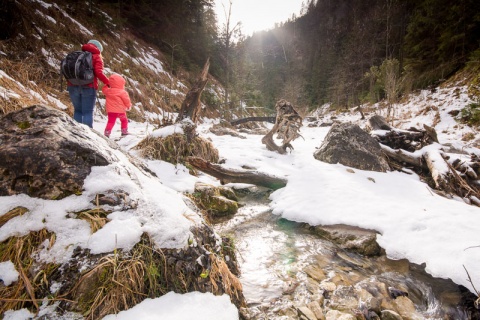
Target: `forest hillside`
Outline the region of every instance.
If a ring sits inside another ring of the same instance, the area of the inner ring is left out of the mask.
[[[0,113],[4,114],[16,109],[39,103],[52,105],[72,115],[73,111],[66,89],[66,82],[60,75],[60,61],[71,51],[78,50],[91,39],[98,39],[104,46],[103,56],[106,76],[120,72],[127,80],[126,86],[134,105],[130,118],[139,121],[147,121],[159,125],[170,120],[169,112],[178,111],[187,91],[200,69],[193,67],[189,69],[178,67],[173,70],[171,61],[174,57],[165,55],[155,46],[134,35],[130,28],[122,26],[115,19],[115,7],[111,5],[98,6],[92,2],[83,3],[58,1],[52,2],[23,0],[19,1],[4,1],[1,5],[2,12],[0,42],[0,85],[1,89],[0,102]],[[205,91],[204,97],[216,97],[222,90],[213,77]],[[215,111],[205,104],[204,115],[215,115]],[[104,101],[100,98],[97,103],[103,105]]]
[[[104,56],[106,71],[126,74],[128,84],[139,84],[131,93],[138,104],[134,116],[138,121],[145,117],[144,112],[152,113],[178,111],[183,97],[209,57],[211,80],[202,96],[206,114],[215,115],[214,110],[226,118],[234,118],[240,109],[244,113],[271,114],[277,99],[286,98],[305,114],[328,104],[333,108],[347,109],[386,100],[389,105],[399,102],[413,91],[438,86],[461,71],[463,84],[477,86],[480,66],[480,2],[472,0],[464,0],[453,3],[441,0],[405,1],[392,0],[346,1],[311,0],[305,3],[301,16],[280,23],[272,30],[257,32],[246,38],[235,25],[218,25],[212,0],[152,1],[130,1],[96,0],[83,3],[58,0],[54,2],[29,0],[14,1],[8,0],[1,3],[0,32],[1,68],[10,77],[18,80],[26,87],[20,89],[11,84],[2,86],[15,91],[32,90],[40,95],[29,99],[47,98],[47,92],[65,104],[66,92],[60,90],[59,61],[69,52],[92,38],[105,42]]]

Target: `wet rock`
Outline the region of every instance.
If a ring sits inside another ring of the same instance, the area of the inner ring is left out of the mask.
[[[306,287],[308,292],[309,292],[313,295],[320,293],[321,290],[320,287],[319,283],[314,280],[311,278],[307,278],[306,283]]]
[[[388,258],[385,256],[381,256],[377,261],[377,263],[383,272],[397,272],[401,274],[407,274],[409,271],[409,261],[406,259],[392,260]]]
[[[392,287],[388,287],[388,289],[390,296],[392,299],[396,299],[398,297],[403,296],[408,297],[408,293],[399,289]]]
[[[296,319],[298,316],[298,312],[295,307],[290,306],[289,307],[285,307],[281,309],[278,311],[278,315],[286,317],[288,319]],[[254,319],[263,319],[267,320],[268,318],[269,317],[261,318],[261,315],[256,315],[258,316]]]
[[[344,286],[350,286],[353,284],[352,282],[346,274],[340,273],[338,273],[329,280],[334,283],[337,287]]]
[[[357,319],[354,315],[347,313],[341,312],[337,310],[331,310],[327,312],[326,316],[326,320],[357,320]]]
[[[396,310],[400,315],[403,318],[407,320],[419,320],[424,318],[423,316],[416,311],[414,304],[409,298],[402,296],[399,297],[392,301],[392,303]]]
[[[195,185],[195,194],[197,194],[199,198],[199,201],[203,207],[211,213],[213,217],[218,217],[230,215],[236,213],[238,210],[238,203],[234,200],[228,198],[224,195],[230,195],[235,193],[231,190],[227,191],[227,188],[223,187],[217,187],[203,183],[197,182]]]
[[[366,132],[361,129],[358,125],[349,123],[335,123],[326,136],[322,144],[314,154],[315,159],[333,164],[340,163],[346,166],[364,170],[383,172],[390,170],[388,163],[384,155],[378,142]]]
[[[335,283],[329,281],[325,281],[320,284],[320,288],[324,290],[324,291],[331,292],[335,291],[337,287]]]
[[[377,313],[381,312],[380,311],[380,300],[379,300],[371,295],[367,290],[363,289],[356,289],[356,295],[359,301],[361,301],[368,310],[372,310]]]
[[[321,281],[327,278],[326,277],[326,276],[322,269],[317,266],[313,265],[309,265],[311,266],[307,266],[304,271],[309,277],[317,281]]]
[[[322,307],[321,307],[319,302],[315,301],[308,304],[307,305],[308,308],[314,313],[315,317],[319,320],[325,320],[325,317],[323,313]]]
[[[354,268],[360,268],[365,269],[371,267],[371,263],[367,260],[365,260],[358,256],[350,253],[348,252],[339,251],[335,253],[337,257],[344,261],[347,266],[341,266],[341,269],[345,271],[351,271],[353,267]]]
[[[333,225],[331,226],[318,226],[314,227],[315,232],[321,236],[326,238],[338,244],[342,248],[356,252],[366,256],[377,256],[381,254],[382,250],[376,240],[377,231],[369,230],[351,226],[343,225]]]
[[[60,199],[73,194],[81,193],[84,179],[90,174],[92,166],[104,166],[119,160],[106,148],[99,147],[102,142],[107,147],[109,143],[104,139],[99,137],[98,141],[94,141],[95,135],[91,129],[76,122],[64,112],[45,106],[35,105],[5,115],[0,120],[0,196],[14,195],[23,193],[33,197],[37,197],[45,199]]]
[[[300,316],[304,316],[307,320],[317,320],[317,318],[312,310],[311,310],[307,307],[306,306],[302,306],[302,307],[297,308],[297,310]]]
[[[326,304],[329,308],[340,311],[348,312],[357,308],[358,306],[358,302],[355,296],[355,291],[353,287],[349,286],[339,286],[333,293],[330,298]]]
[[[385,310],[381,311],[381,319],[384,320],[403,320],[403,318],[397,313],[391,310]]]

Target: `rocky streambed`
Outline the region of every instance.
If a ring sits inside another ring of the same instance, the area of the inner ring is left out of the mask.
[[[427,274],[422,266],[412,264],[405,260],[389,260],[374,241],[374,232],[342,226],[323,228],[288,221],[272,214],[268,206],[268,190],[254,187],[236,190],[241,206],[237,213],[223,218],[215,223],[215,228],[218,233],[231,236],[234,240],[241,273],[240,279],[248,306],[240,311],[244,319],[330,319],[479,319],[478,312],[473,306],[474,294],[449,280],[434,278]]]

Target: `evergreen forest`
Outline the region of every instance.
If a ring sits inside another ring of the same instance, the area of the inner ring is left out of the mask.
[[[348,108],[364,103],[373,103],[385,99],[390,103],[413,90],[439,84],[460,70],[467,68],[478,73],[480,54],[480,0],[308,0],[304,5],[301,15],[279,23],[272,30],[257,32],[249,37],[243,36],[240,28],[233,23],[219,24],[213,8],[215,0],[89,0],[91,6],[109,6],[109,11],[114,12],[115,24],[118,28],[127,27],[138,36],[157,46],[168,56],[171,70],[174,74],[179,70],[199,71],[206,60],[210,58],[210,73],[222,83],[225,89],[224,101],[208,101],[209,105],[224,104],[234,108],[240,101],[250,106],[272,108],[278,99],[285,98],[296,106],[311,110],[327,103],[339,108]],[[77,10],[89,10],[82,2],[71,4]],[[101,25],[101,16],[91,16]]]

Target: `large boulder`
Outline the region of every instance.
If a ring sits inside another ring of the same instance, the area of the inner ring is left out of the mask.
[[[376,239],[377,233],[376,231],[364,229],[357,227],[338,224],[339,225],[322,226],[320,225],[313,228],[316,234],[337,244],[340,248],[359,253],[366,256],[377,256],[382,254],[382,249],[378,244]]]
[[[91,139],[92,135],[91,129],[75,121],[65,113],[50,107],[35,105],[5,115],[0,120],[0,196],[22,194],[45,199],[60,199],[73,194],[81,193],[85,178],[90,174],[92,166],[104,166],[119,160],[105,148],[99,148],[99,144]]]
[[[314,154],[315,159],[333,164],[340,163],[346,166],[356,168],[362,170],[385,172],[390,169],[387,161],[377,141],[367,133],[361,129],[358,125],[349,123],[335,123],[328,133],[319,149]]]
[[[213,218],[216,218],[230,215],[236,213],[238,209],[238,205],[236,196],[232,189],[223,186],[217,187],[200,182],[195,183],[195,192],[194,194],[198,196],[197,202],[205,209],[210,213]]]

